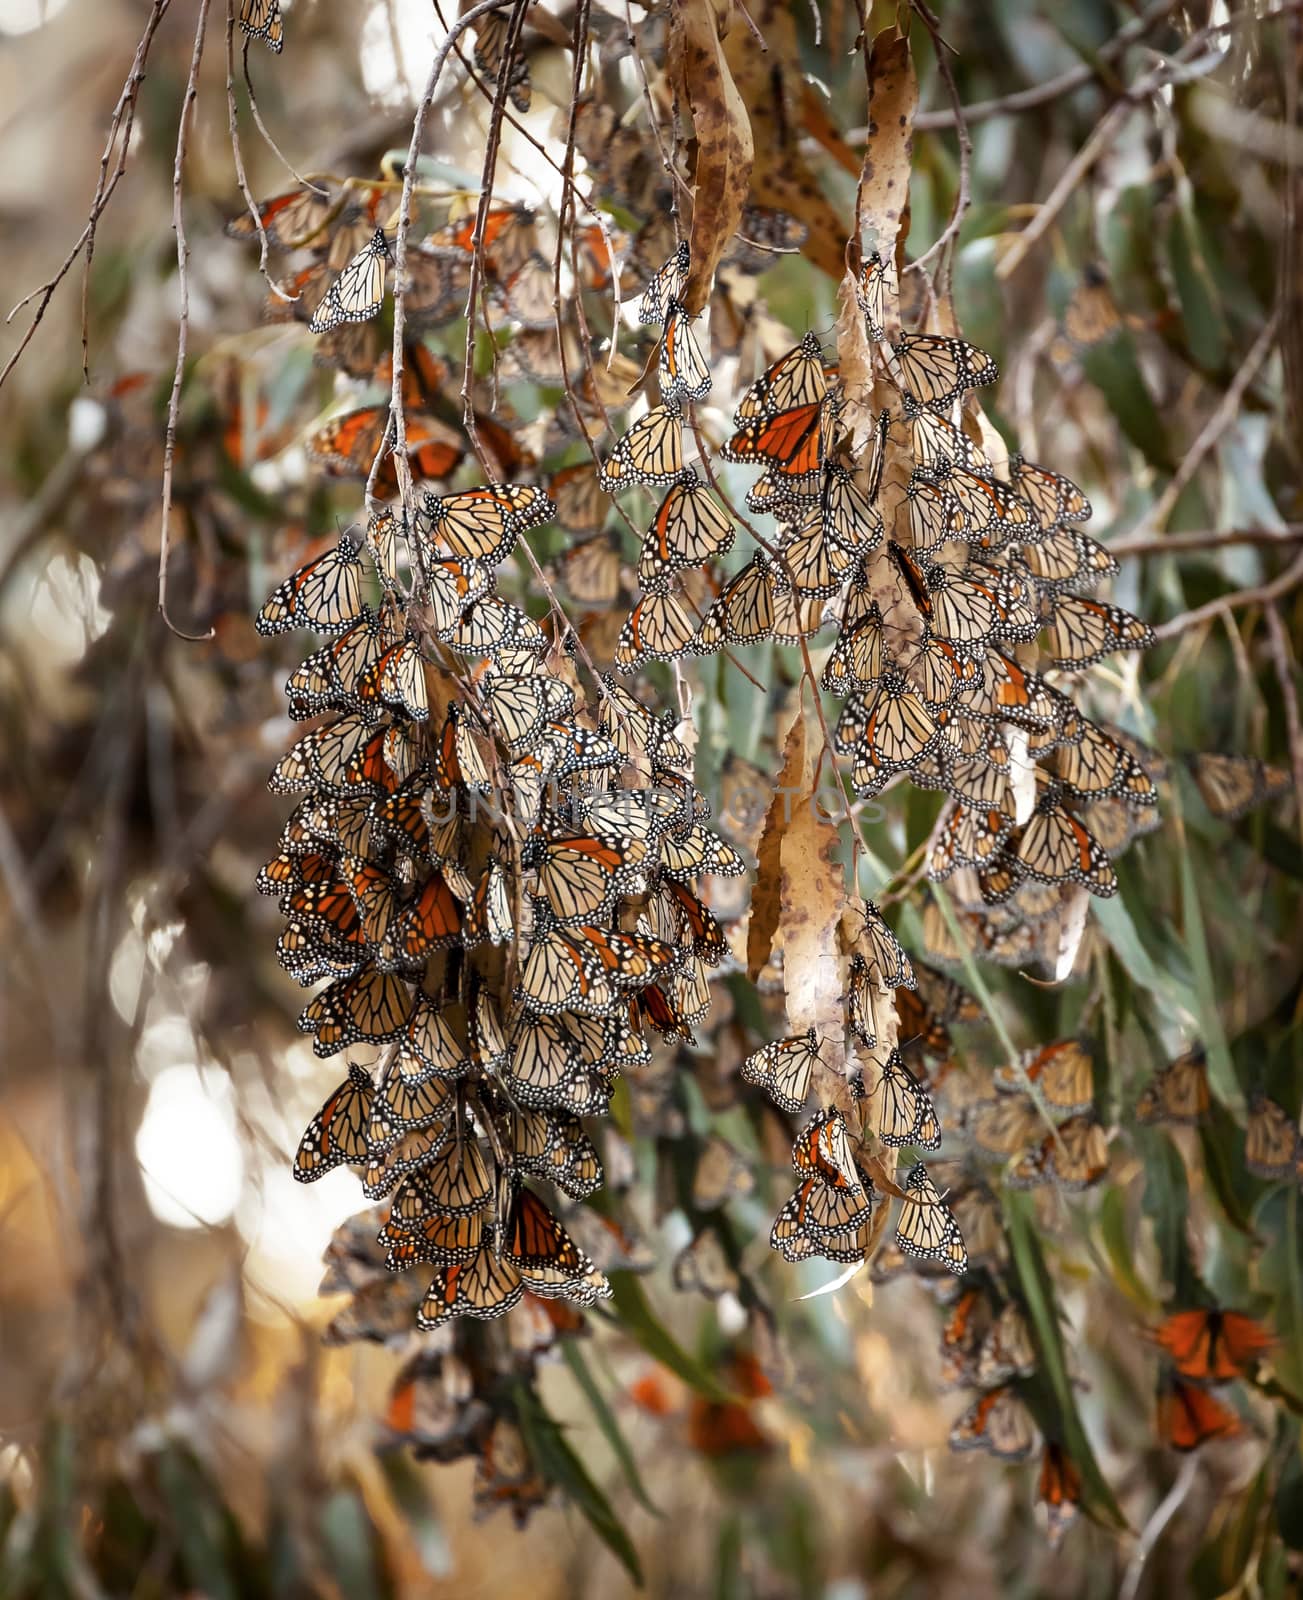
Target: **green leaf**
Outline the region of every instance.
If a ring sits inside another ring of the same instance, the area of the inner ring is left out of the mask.
[[[631,1491],[642,1506],[656,1516],[664,1515],[651,1500],[642,1481],[632,1452],[620,1429],[616,1418],[588,1367],[576,1342],[572,1339],[563,1341],[561,1346],[563,1357],[587,1399],[598,1425],[617,1460]]]
[[[518,1424],[531,1457],[546,1480],[560,1487],[586,1518],[598,1536],[619,1560],[638,1587],[642,1587],[643,1579],[640,1563],[631,1539],[602,1491],[593,1480],[557,1425],[544,1409],[537,1395],[527,1383],[520,1381],[514,1385]]]
[[[1208,372],[1219,372],[1225,363],[1226,331],[1210,278],[1188,180],[1177,185],[1177,204],[1170,217],[1166,235],[1167,256],[1172,278],[1181,306],[1187,345],[1196,364]]]
[[[169,1521],[178,1545],[183,1566],[192,1586],[214,1600],[238,1600],[238,1591],[233,1581],[223,1548],[223,1526],[220,1511],[196,1463],[188,1453],[169,1446],[158,1455],[156,1467],[158,1483],[169,1510]]]
[[[1217,1004],[1218,996],[1206,939],[1198,889],[1195,882],[1193,862],[1188,848],[1180,850],[1180,871],[1182,910],[1187,950],[1194,979],[1194,998],[1200,1026],[1200,1037],[1207,1055],[1210,1082],[1222,1101],[1232,1109],[1243,1108],[1243,1098],[1231,1059]]]
[[[1044,1373],[1053,1392],[1063,1426],[1065,1446],[1079,1470],[1091,1504],[1118,1528],[1126,1528],[1127,1521],[1099,1468],[1079,1414],[1062,1338],[1052,1281],[1036,1238],[1038,1225],[1034,1204],[1028,1194],[1005,1190],[1001,1195],[1012,1259]]]
[[[608,1276],[612,1286],[614,1306],[624,1331],[632,1337],[646,1353],[667,1367],[704,1398],[717,1403],[729,1402],[739,1398],[720,1385],[710,1373],[682,1347],[657,1319],[636,1276],[626,1271],[611,1271]]]
[[[1166,473],[1174,472],[1175,465],[1163,423],[1150,395],[1129,333],[1119,329],[1111,338],[1083,352],[1080,359],[1088,378],[1100,390],[1121,429],[1150,464]]]
[[[330,1494],[321,1508],[319,1525],[329,1564],[331,1576],[346,1600],[374,1600],[392,1592],[377,1563],[376,1534],[360,1494],[353,1487],[340,1487]]]
[[[1131,1247],[1131,1224],[1127,1212],[1125,1190],[1113,1184],[1106,1189],[1101,1199],[1098,1218],[1101,1238],[1117,1284],[1144,1314],[1149,1315],[1157,1311],[1159,1303],[1137,1274]]]

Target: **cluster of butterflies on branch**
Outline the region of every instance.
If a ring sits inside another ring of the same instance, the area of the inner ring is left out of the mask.
[[[832,626],[817,683],[839,703],[830,738],[858,800],[902,779],[947,795],[926,859],[972,952],[1055,971],[1086,896],[1117,891],[1111,858],[1151,824],[1163,772],[1158,754],[1077,708],[1074,677],[1109,655],[1151,643],[1145,623],[1088,592],[1117,569],[1083,527],[1091,507],[1070,479],[1003,451],[964,400],[997,376],[994,360],[960,337],[900,332],[892,264],[871,255],[857,278],[873,410],[810,333],[764,368],[736,405],[731,436],[712,444],[695,407],[709,396],[721,339],[746,348],[728,296],[713,303],[709,350],[684,302],[692,258],[683,240],[653,269],[648,254],[667,243],[664,214],[632,242],[603,217],[573,228],[567,267],[548,261],[532,211],[498,203],[452,214],[405,249],[403,394],[406,465],[419,496],[400,496],[388,400],[354,406],[311,433],[307,455],[324,476],[368,483],[363,529],[333,541],[275,589],[257,617],[261,633],[316,632],[323,640],[286,682],[290,717],[313,723],[277,764],[269,785],[296,805],[256,885],[281,908],[280,963],[312,996],[299,1020],[319,1056],[365,1047],[302,1135],[294,1171],[303,1182],[354,1165],[372,1206],[332,1240],[322,1292],[349,1294],[327,1337],[407,1344],[413,1326],[428,1335],[395,1384],[388,1425],[429,1455],[477,1457],[477,1504],[526,1510],[546,1492],[502,1383],[584,1326],[584,1313],[612,1293],[608,1273],[652,1264],[615,1218],[582,1205],[629,1156],[618,1135],[583,1123],[608,1111],[622,1075],[651,1078],[655,1040],[683,1046],[712,1006],[712,974],[738,966],[709,884],[744,873],[745,856],[710,824],[683,721],[609,675],[682,660],[766,642],[800,648]],[[1024,1460],[1041,1434],[1019,1391],[1037,1364],[984,1162],[1004,1163],[1012,1187],[1089,1188],[1110,1165],[1088,1048],[1069,1039],[1026,1053],[977,1093],[954,1072],[951,1028],[983,1015],[958,982],[905,952],[874,904],[856,900],[838,931],[848,1058],[845,1103],[824,1103],[818,1030],[773,1039],[744,1054],[737,1073],[784,1117],[797,1185],[774,1219],[770,1244],[788,1261],[863,1262],[880,1283],[911,1270],[943,1288],[946,1379],[977,1390],[950,1443]],[[391,181],[293,190],[229,229],[294,258],[289,301],[269,301],[270,316],[308,325],[317,359],[350,381],[390,384],[377,324],[392,281]],[[1169,1360],[1160,1417],[1178,1449],[1230,1431],[1210,1385],[1252,1373],[1267,1336],[1239,1313],[1178,1307],[1155,1335]],[[600,361],[583,297],[609,296],[625,250],[642,291],[637,319],[655,330],[659,399],[609,447],[595,448],[643,368],[618,353],[613,315]],[[474,284],[498,369],[452,404],[452,365],[423,335],[463,317]],[[1155,1079],[1140,1107],[1141,1121],[1195,1122],[1210,1104],[1201,1058],[1192,1052]],[[704,1226],[674,1265],[676,1286],[752,1299],[719,1232]],[[1274,791],[1277,774],[1201,757],[1194,776],[1213,809],[1230,818]],[[752,207],[724,272],[751,277],[800,237],[798,224]],[[1254,1103],[1249,1169],[1278,1178],[1298,1164],[1298,1132],[1278,1106]],[[716,462],[762,468],[744,506],[778,524],[731,576],[720,567],[747,518],[728,499]],[[1082,1495],[1078,1470],[1052,1429],[1045,1433],[1039,1492],[1060,1532]],[[607,523],[612,496],[652,489],[659,502],[643,532],[632,578]],[[609,183],[624,144],[591,105],[583,110],[593,174]],[[501,569],[518,551],[550,603],[541,621],[499,588]],[[961,1174],[940,1186],[923,1161],[942,1146],[941,1106],[965,1150]],[[515,379],[556,396],[527,429],[500,392]],[[245,31],[280,49],[276,0],[244,0]],[[928,954],[948,963],[962,952],[935,901],[923,925]],[[703,1215],[732,1191],[736,1151],[711,1203],[704,1144],[691,1190]],[[555,524],[570,541],[544,571],[529,538]],[[440,493],[474,453],[484,481]],[[542,489],[525,478],[575,447]],[[586,610],[570,624],[550,579]],[[476,62],[492,76],[491,38],[480,38]]]

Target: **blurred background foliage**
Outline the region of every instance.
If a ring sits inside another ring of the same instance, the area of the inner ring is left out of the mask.
[[[1274,1182],[1246,1170],[1243,1127],[1259,1094],[1298,1124],[1300,963],[1297,667],[1303,363],[1298,212],[1300,13],[1296,5],[1005,0],[936,8],[972,136],[971,200],[954,266],[959,328],[999,359],[1004,377],[985,410],[1003,434],[1079,481],[1097,508],[1091,531],[1124,558],[1111,597],[1160,626],[1159,647],[1094,673],[1091,704],[1166,757],[1161,829],[1133,843],[1067,984],[983,966],[976,984],[989,1017],[955,1031],[958,1081],[1022,1048],[1083,1031],[1094,1039],[1102,1119],[1114,1131],[1108,1177],[1085,1195],[1003,1196],[1012,1270],[1032,1317],[1046,1398],[1088,1435],[1098,1467],[1081,1519],[1055,1547],[1033,1509],[1038,1469],[946,1450],[947,1430],[965,1403],[941,1386],[938,1309],[925,1284],[908,1277],[796,1303],[822,1276],[765,1258],[785,1147],[734,1074],[772,1003],[727,978],[691,1061],[660,1072],[656,1115],[624,1110],[635,1179],[620,1200],[657,1260],[647,1277],[617,1274],[616,1313],[554,1348],[520,1410],[532,1464],[564,1497],[514,1533],[469,1464],[417,1465],[381,1424],[400,1357],[372,1344],[323,1349],[319,1335],[340,1304],[317,1298],[321,1250],[360,1200],[351,1174],[296,1188],[288,1154],[331,1081],[292,1026],[298,1001],[274,962],[271,908],[249,890],[283,818],[263,780],[289,736],[280,684],[292,658],[257,641],[250,619],[264,595],[357,501],[311,479],[299,440],[336,385],[280,330],[259,326],[262,280],[222,224],[237,211],[217,7],[184,178],[192,302],[173,523],[172,617],[201,643],[169,635],[155,612],[162,440],[178,310],[171,171],[197,7],[173,0],[151,46],[124,175],[96,235],[84,376],[78,263],[0,391],[3,986],[0,990],[0,1594],[348,1595],[622,1593],[640,1564],[650,1592],[711,1595],[1286,1594],[1303,1561],[1303,1252],[1297,1160]],[[0,0],[5,149],[0,200],[9,299],[45,281],[82,229],[107,122],[150,7],[121,0]],[[249,57],[262,121],[296,170],[371,180],[408,136],[413,100],[441,28],[423,0],[284,0],[286,53]],[[1163,1447],[1155,1426],[1156,1353],[1145,1331],[1205,1291],[1275,1331],[1271,1364],[1233,1392],[1239,1434],[1183,1457]],[[750,13],[803,91],[799,148],[833,212],[849,222],[867,115],[855,6],[819,0]],[[728,1191],[729,1234],[772,1311],[774,1346],[756,1368],[737,1300],[676,1291],[669,1265],[699,1224],[682,1164],[711,1129],[732,1141],[747,1176]],[[771,777],[790,658],[742,652],[772,698],[717,661],[694,668],[702,786],[732,759]],[[871,876],[907,948],[924,955],[939,940],[917,869],[937,798],[893,788],[864,827]],[[956,140],[927,30],[911,30],[921,89],[911,190],[911,254],[942,232],[960,179]],[[1215,1104],[1198,1128],[1138,1127],[1132,1112],[1151,1074],[1197,1040],[1206,1047]],[[526,23],[534,101],[524,123],[554,153],[569,92],[568,10]],[[770,316],[794,335],[832,325],[836,284],[806,251],[755,280]],[[452,183],[479,171],[488,108],[458,72],[437,103],[425,147]],[[1246,815],[1217,816],[1183,758],[1212,750],[1254,758],[1277,770]],[[509,128],[500,185],[512,198],[554,200],[553,174]],[[259,197],[290,185],[236,81],[245,161]],[[610,80],[636,108],[620,7],[594,7]],[[865,32],[891,24],[897,8],[874,4]],[[430,343],[455,355],[462,325]],[[8,324],[5,360],[31,305]]]

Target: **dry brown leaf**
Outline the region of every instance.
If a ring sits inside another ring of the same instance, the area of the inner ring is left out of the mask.
[[[737,231],[749,192],[754,151],[751,123],[722,48],[716,11],[710,0],[677,0],[673,15],[674,57],[680,68],[681,93],[690,110],[696,142],[695,182],[690,235],[691,264],[682,299],[689,313],[699,313],[708,301],[718,261]],[[739,18],[734,25],[735,31],[746,31]]]
[[[804,131],[804,86],[793,10],[786,0],[753,0],[747,9],[766,44],[764,50],[750,28],[734,26],[724,41],[724,51],[735,82],[749,112],[756,146],[751,181],[753,201],[787,212],[805,223],[809,231],[801,252],[818,267],[836,279],[842,275],[845,255],[845,224],[820,187],[799,149],[799,141]]]
[[[877,250],[884,259],[894,254],[899,268],[903,266],[903,251],[909,228],[909,183],[911,170],[913,121],[918,99],[918,87],[907,37],[895,26],[880,31],[874,39],[868,64],[869,88],[868,136],[857,198],[857,228],[868,250]]]
[[[792,819],[794,794],[803,779],[806,758],[804,721],[798,704],[796,715],[787,732],[784,747],[784,762],[765,816],[756,853],[758,864],[747,937],[747,968],[750,979],[754,982],[770,958],[779,924],[781,904],[781,842]]]
[[[823,809],[817,792],[819,741],[808,739],[803,710],[788,737],[786,768],[800,750],[799,791],[792,797],[791,818],[780,840],[780,922],[784,952],[784,985],[789,1028],[796,1034],[814,1026],[820,1038],[820,1065],[813,1084],[821,1102],[851,1109],[844,1069],[845,1057],[844,1023],[845,963],[837,936],[846,900],[844,864],[838,859],[839,831],[837,824]]]

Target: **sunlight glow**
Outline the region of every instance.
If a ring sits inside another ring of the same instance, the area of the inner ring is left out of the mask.
[[[168,1067],[153,1082],[136,1140],[136,1151],[150,1208],[161,1221],[181,1229],[221,1224],[233,1215],[244,1185],[244,1158],[236,1131],[231,1084],[225,1073],[188,1064]]]

